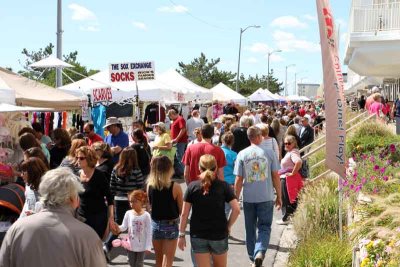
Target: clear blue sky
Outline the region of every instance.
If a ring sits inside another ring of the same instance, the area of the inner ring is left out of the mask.
[[[261,25],[259,29],[251,28],[242,34],[241,72],[246,75],[267,74],[267,52],[275,49],[282,49],[283,53],[277,53],[271,56],[270,66],[281,81],[285,80],[285,65],[297,64],[288,71],[289,94],[293,90],[295,71],[299,81],[321,83],[322,73],[316,5],[314,0],[249,0],[245,1],[211,0],[196,1],[192,0],[159,0],[145,1],[123,0],[106,1],[82,0],[63,0],[63,54],[78,50],[78,61],[92,69],[107,69],[110,62],[139,61],[154,60],[157,73],[173,68],[177,68],[180,61],[188,63],[202,52],[209,58],[222,58],[218,68],[236,73],[237,67],[240,29],[250,25]],[[56,22],[57,0],[31,1],[13,0],[2,3],[0,10],[0,31],[1,35],[0,66],[21,70],[19,60],[23,61],[22,49],[37,50],[51,42],[56,45]],[[340,23],[342,60],[351,1],[332,1],[331,3],[336,23]]]

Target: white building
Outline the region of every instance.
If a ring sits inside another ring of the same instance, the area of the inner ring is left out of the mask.
[[[313,99],[316,97],[318,88],[320,87],[320,84],[301,83],[298,83],[297,86],[297,94],[300,96],[305,96],[311,99]]]
[[[392,100],[399,94],[400,86],[400,0],[353,0],[350,13],[349,26],[349,31],[344,62],[348,66],[349,70],[348,84],[347,89],[354,90],[364,89],[374,85],[380,86],[384,95]]]

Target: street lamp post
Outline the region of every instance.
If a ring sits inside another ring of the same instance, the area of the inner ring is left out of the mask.
[[[241,50],[241,41],[243,32],[244,32],[249,28],[259,28],[262,26],[254,25],[250,25],[252,26],[248,26],[245,28],[244,29],[240,28],[240,35],[239,48],[238,65],[237,75],[236,84],[236,92],[239,92],[239,78],[240,66]]]
[[[288,96],[288,90],[287,86],[288,88],[287,79],[287,69],[290,67],[297,66],[294,64],[289,64],[291,65],[287,65],[285,68],[285,96]]]
[[[270,57],[273,53],[278,52],[282,52],[282,50],[278,49],[280,50],[274,50],[270,52],[268,52],[268,69],[267,84],[267,90],[269,90],[269,86],[270,72]]]

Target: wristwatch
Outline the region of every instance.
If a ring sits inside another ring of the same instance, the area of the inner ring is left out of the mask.
[[[183,232],[184,233],[180,232],[179,233],[178,237],[180,238],[184,238],[185,237],[185,233]]]

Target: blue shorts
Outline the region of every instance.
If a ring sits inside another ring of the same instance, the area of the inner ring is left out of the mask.
[[[191,237],[191,246],[193,250],[194,253],[209,253],[217,255],[219,255],[223,254],[228,251],[228,236],[224,239],[220,240],[210,240],[199,238],[197,238]]]
[[[159,221],[155,220],[152,220],[152,231],[153,237],[152,235],[153,240],[162,240],[164,239],[173,240],[178,238],[179,230],[179,219],[175,219],[173,220],[163,220]]]

